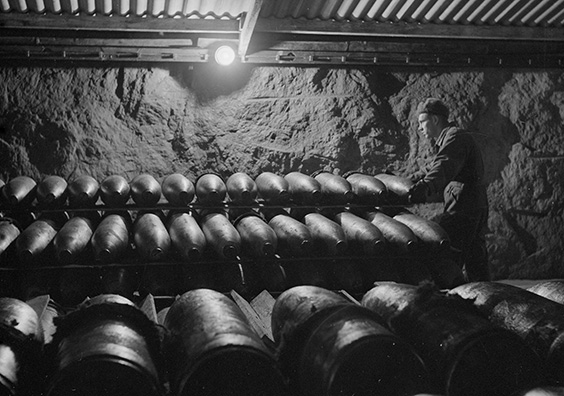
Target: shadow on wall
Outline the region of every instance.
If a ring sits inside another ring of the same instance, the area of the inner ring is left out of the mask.
[[[253,67],[248,64],[235,63],[227,66],[222,66],[212,62],[206,62],[208,63],[196,64],[189,68],[186,66],[186,71],[178,71],[175,76],[179,82],[195,94],[198,101],[203,104],[210,102],[221,96],[227,96],[245,87],[249,82]]]
[[[495,180],[499,179],[502,171],[509,163],[509,154],[514,144],[520,141],[519,133],[516,127],[507,116],[503,115],[499,106],[499,96],[507,82],[512,78],[511,74],[502,71],[497,73],[485,73],[483,85],[484,96],[488,102],[484,104],[479,103],[473,104],[479,107],[478,116],[475,123],[468,128],[475,132],[475,137],[482,151],[485,168],[484,183],[489,184]]]

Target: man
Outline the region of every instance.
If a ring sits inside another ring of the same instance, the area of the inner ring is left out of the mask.
[[[449,122],[449,110],[443,102],[434,98],[428,98],[418,106],[418,131],[433,143],[436,154],[424,177],[415,183],[409,193],[411,203],[424,203],[431,197],[442,193],[444,202],[444,211],[439,222],[451,238],[451,245],[468,282],[490,280],[484,234],[487,226],[488,210],[486,187],[484,183],[484,167],[480,150],[471,134]]]

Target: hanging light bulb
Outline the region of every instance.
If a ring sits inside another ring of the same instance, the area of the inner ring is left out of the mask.
[[[232,64],[234,61],[236,56],[235,51],[231,46],[227,45],[220,45],[216,50],[214,56],[215,61],[220,65],[225,66]]]

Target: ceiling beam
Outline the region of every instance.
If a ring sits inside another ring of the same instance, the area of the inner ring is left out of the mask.
[[[239,20],[172,18],[145,18],[141,17],[99,16],[46,15],[24,14],[11,13],[7,14],[0,14],[0,31],[55,31],[83,32],[128,33],[150,33],[161,34],[165,33],[216,34],[234,34],[239,35]]]
[[[563,28],[515,26],[458,25],[451,24],[389,23],[358,21],[328,21],[293,19],[260,19],[255,28],[256,33],[270,33],[282,35],[312,35],[342,37],[391,38],[417,38],[438,39],[445,38],[452,39],[479,40],[483,39],[502,40],[549,41],[564,41]]]
[[[488,40],[555,41],[564,42],[563,28],[545,27],[472,25],[407,23],[389,23],[358,21],[330,21],[295,19],[264,19],[258,18],[262,1],[256,0],[240,30],[239,20],[198,19],[182,18],[161,18],[86,16],[21,14],[14,13],[4,14],[0,13],[0,31],[32,31],[43,32],[56,30],[69,32],[69,35],[81,32],[94,32],[118,34],[122,33],[171,34],[203,34],[234,35],[241,38],[240,51],[247,52],[251,37],[257,33],[277,35],[302,35],[330,37],[344,41],[353,38],[376,39],[380,38],[431,39]]]
[[[263,0],[254,0],[252,7],[246,14],[243,20],[243,24],[240,35],[238,53],[242,57],[246,56],[250,43],[261,9],[262,8]]]

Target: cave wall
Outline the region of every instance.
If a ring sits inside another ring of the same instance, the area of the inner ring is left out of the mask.
[[[406,177],[430,157],[428,142],[420,140],[416,130],[416,106],[426,96],[441,97],[451,108],[452,120],[476,133],[483,150],[486,165],[490,213],[487,238],[493,278],[517,278],[540,279],[564,276],[564,200],[564,71],[515,71],[498,69],[471,71],[397,72],[381,71],[375,68],[273,67],[244,65],[220,73],[207,65],[165,65],[157,67],[0,67],[0,177],[4,180],[23,173],[38,180],[46,174],[58,174],[70,180],[81,174],[88,174],[100,180],[111,174],[120,174],[129,179],[144,171],[160,178],[176,171],[194,178],[210,170],[225,176],[241,170],[254,177],[264,170],[285,173],[296,170],[308,173],[321,169],[342,173],[352,170],[375,174],[387,169]],[[425,204],[413,209],[431,219],[442,210],[439,204]]]

